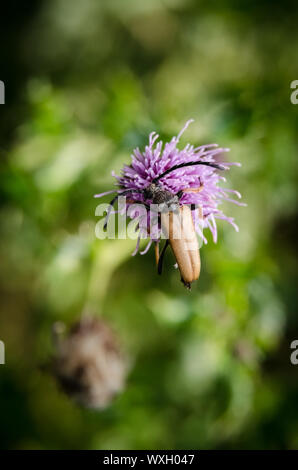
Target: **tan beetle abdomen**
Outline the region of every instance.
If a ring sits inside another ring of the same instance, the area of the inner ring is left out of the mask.
[[[199,248],[191,212],[190,208],[187,206],[181,206],[177,212],[161,213],[161,219],[162,227],[165,235],[169,240],[180,271],[182,283],[189,289],[192,282],[198,279],[200,272],[200,259]]]

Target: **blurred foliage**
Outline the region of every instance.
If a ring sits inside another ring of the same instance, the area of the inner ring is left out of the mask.
[[[6,105],[1,107],[1,233],[0,256],[1,298],[0,337],[6,344],[6,366],[0,366],[1,448],[72,449],[298,448],[298,368],[290,364],[290,342],[298,338],[297,295],[297,139],[298,107],[290,103],[290,81],[298,79],[297,50],[298,46],[297,5],[293,2],[249,1],[115,0],[57,0],[31,3],[29,9],[13,1],[3,7],[1,69],[6,86]],[[241,191],[248,208],[227,205],[226,212],[235,217],[240,229],[239,235],[227,224],[222,222],[217,246],[211,240],[202,250],[202,275],[190,294],[183,288],[169,254],[163,278],[157,277],[153,251],[131,259],[134,240],[97,240],[94,235],[96,202],[92,194],[111,189],[111,170],[119,171],[134,147],[145,145],[149,132],[156,129],[164,140],[177,133],[188,118],[196,119],[181,142],[206,143],[215,142],[231,148],[230,159],[243,164],[229,173],[229,185]],[[104,316],[116,331],[130,357],[131,371],[126,389],[105,412],[93,412],[75,407],[41,368],[52,353],[50,327],[56,319],[70,324],[84,311]]]

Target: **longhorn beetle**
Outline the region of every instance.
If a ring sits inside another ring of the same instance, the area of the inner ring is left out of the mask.
[[[202,165],[221,170],[226,169],[222,166],[213,162],[197,161],[178,164],[168,169],[156,177],[152,179],[151,183],[144,189],[124,189],[115,196],[110,202],[111,207],[115,204],[119,196],[124,196],[136,194],[142,194],[146,201],[152,201],[153,204],[162,205],[163,209],[160,215],[161,225],[166,236],[166,241],[160,255],[159,254],[159,246],[157,242],[155,248],[156,260],[158,268],[158,273],[162,274],[162,267],[165,251],[170,244],[174,254],[181,276],[181,281],[189,290],[192,282],[199,278],[200,270],[200,262],[199,249],[192,217],[191,210],[187,205],[180,206],[180,200],[185,192],[200,192],[203,188],[201,182],[197,188],[186,188],[174,194],[169,191],[162,188],[159,181],[164,177],[175,170],[196,165]],[[107,212],[104,228],[106,228],[111,209]],[[177,229],[181,235],[179,239],[174,236]],[[148,208],[148,204],[145,204]]]

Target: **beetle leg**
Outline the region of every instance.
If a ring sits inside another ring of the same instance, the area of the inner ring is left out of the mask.
[[[143,190],[134,189],[130,189],[128,190],[124,190],[123,192],[119,193],[111,200],[109,204],[110,206],[114,206],[114,205],[119,197],[122,196],[135,192],[136,193],[141,193],[142,191]],[[106,216],[104,226],[104,230],[107,228],[108,220],[110,216],[111,212],[111,208],[109,208],[109,209]],[[133,199],[132,201],[134,202]]]
[[[198,216],[199,220],[203,220],[204,219],[202,206],[200,204],[199,206],[196,204],[190,204],[190,207],[191,211],[197,211]]]
[[[160,254],[159,256],[159,242],[155,242],[155,255],[156,265],[158,266]]]
[[[169,240],[167,239],[165,243],[159,258],[158,265],[158,274],[161,275],[162,273],[162,269],[164,256],[166,249],[167,248],[169,244]]]
[[[202,184],[200,177],[199,180],[199,186],[195,188],[196,187],[185,188],[179,191],[176,195],[177,195],[179,199],[183,196],[184,193],[198,193],[202,191],[204,187],[203,182]]]
[[[109,218],[111,213],[111,209],[109,208],[107,212],[107,214],[105,218],[104,229],[105,230],[106,230]],[[120,195],[121,194],[117,194],[110,202],[109,204],[110,206],[114,206],[114,204],[115,204],[117,200]]]
[[[204,187],[202,183],[200,186],[195,188],[196,187],[187,188],[183,189],[180,191],[179,191],[178,195],[182,192],[182,195],[180,197],[184,194],[183,193],[198,193],[202,191]]]

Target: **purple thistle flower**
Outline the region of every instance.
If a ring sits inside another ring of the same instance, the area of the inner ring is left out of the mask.
[[[179,164],[199,161],[220,164],[221,169],[228,170],[232,165],[242,166],[238,163],[221,162],[217,160],[223,153],[230,150],[226,148],[221,148],[216,144],[203,145],[198,147],[188,144],[181,151],[177,146],[181,136],[193,120],[188,120],[179,134],[163,145],[163,141],[158,141],[158,134],[152,132],[149,137],[149,143],[142,153],[138,147],[133,151],[131,164],[124,166],[121,177],[112,172],[112,176],[116,177],[118,189],[95,195],[95,197],[99,197],[116,192],[120,194],[124,190],[143,190],[148,187],[153,180],[169,169]],[[225,220],[238,230],[233,218],[226,216],[220,208],[221,204],[226,201],[245,206],[237,200],[230,198],[232,193],[240,200],[241,194],[235,190],[223,188],[219,185],[221,181],[227,181],[215,168],[202,165],[196,165],[175,169],[164,176],[158,181],[161,188],[175,195],[181,191],[200,188],[200,192],[184,192],[179,201],[180,205],[195,205],[201,207],[201,216],[198,222],[194,209],[192,213],[196,231],[206,244],[207,242],[202,229],[207,228],[211,231],[214,242],[217,243],[217,219]],[[147,227],[150,223],[150,215],[148,211],[146,220],[139,219],[139,236],[133,256],[139,251],[140,238],[148,238]],[[126,205],[126,212],[129,208],[133,203],[146,203],[146,195],[142,192],[132,192]],[[149,236],[150,240],[146,248],[141,254],[147,253],[153,241],[160,242],[160,233],[152,230]],[[130,214],[130,218],[136,218],[139,214]]]

